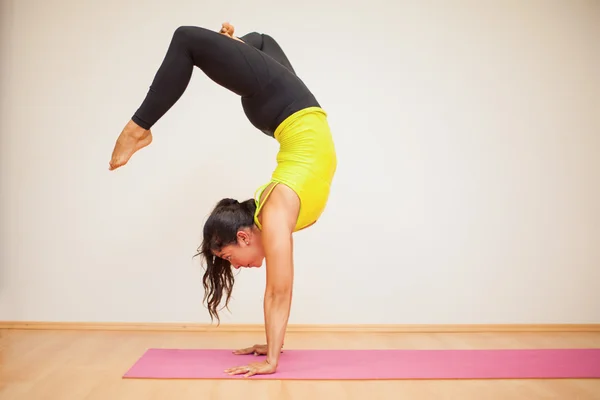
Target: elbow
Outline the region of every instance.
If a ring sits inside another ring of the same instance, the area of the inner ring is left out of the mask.
[[[270,300],[279,301],[284,301],[290,298],[292,293],[292,287],[289,285],[283,285],[275,287],[267,287],[265,297]]]

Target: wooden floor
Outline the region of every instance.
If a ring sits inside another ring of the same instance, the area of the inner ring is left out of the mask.
[[[0,330],[0,400],[50,400],[187,399],[245,399],[309,400],[375,399],[489,399],[535,399],[600,399],[600,380],[434,380],[366,381],[320,381],[180,380],[143,380],[121,379],[123,373],[150,347],[209,348],[240,348],[265,341],[260,333],[174,332]],[[292,333],[286,336],[286,348],[336,349],[340,348],[441,349],[583,347],[600,347],[600,333],[470,333],[458,334]]]

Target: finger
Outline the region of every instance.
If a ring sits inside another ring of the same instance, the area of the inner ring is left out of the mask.
[[[250,377],[256,374],[258,372],[254,369],[251,369],[249,372],[244,375],[244,377]]]
[[[238,367],[233,367],[225,370],[224,372],[229,373],[234,373],[247,372],[248,367],[246,366],[236,366]]]
[[[239,349],[234,351],[233,353],[236,354],[248,354],[253,353],[251,352],[255,350],[252,348],[247,348],[243,349]]]
[[[239,367],[235,372],[235,374],[239,374],[248,373],[254,370],[255,369],[249,366],[242,366],[244,367]]]
[[[226,371],[226,372],[231,375],[235,375],[245,373],[249,371],[249,369],[247,368],[243,368],[237,367],[239,368],[230,369],[232,370]]]
[[[239,374],[246,373],[246,376],[248,376],[248,374],[252,374],[255,373],[255,370],[249,367],[245,367],[247,368],[243,368],[239,373]]]

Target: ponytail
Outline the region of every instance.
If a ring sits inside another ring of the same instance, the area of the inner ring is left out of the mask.
[[[204,225],[203,234],[203,241],[196,256],[200,255],[205,260],[206,268],[203,278],[203,286],[205,291],[203,301],[207,306],[212,321],[216,318],[220,322],[217,308],[225,297],[224,308],[228,306],[234,282],[234,277],[230,262],[214,255],[214,252],[220,252],[222,248],[228,245],[237,243],[237,231],[253,225],[256,206],[254,199],[245,200],[241,203],[234,199],[226,198],[218,202]]]
[[[225,291],[225,303],[224,307],[227,308],[229,303],[234,281],[233,273],[230,262],[224,259],[214,256],[211,250],[204,247],[201,252],[206,261],[206,270],[203,276],[203,286],[205,291],[203,301],[206,304],[212,321],[216,318],[219,323],[220,321],[218,314],[217,308],[221,302],[223,295]]]

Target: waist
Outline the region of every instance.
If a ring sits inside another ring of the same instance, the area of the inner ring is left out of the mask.
[[[296,140],[304,139],[308,141],[321,140],[327,140],[332,141],[332,137],[329,125],[327,119],[327,114],[320,106],[307,106],[294,111],[281,121],[276,128],[273,134],[274,138],[279,142],[281,146],[290,146],[294,144]]]
[[[250,97],[242,98],[242,106],[245,114],[251,124],[258,129],[269,136],[274,137],[275,132],[285,121],[289,119],[295,114],[309,108],[319,108],[320,106],[313,94],[304,87],[295,87],[299,85],[293,85],[283,86],[279,84],[271,83],[264,88],[261,92],[257,93]]]
[[[290,116],[279,125],[274,134],[275,139],[280,143],[280,149],[277,155],[277,167],[273,174],[273,178],[293,186],[299,192],[303,192],[309,187],[329,187],[337,166],[337,160],[335,147],[325,111],[319,107],[309,107],[295,113]]]

